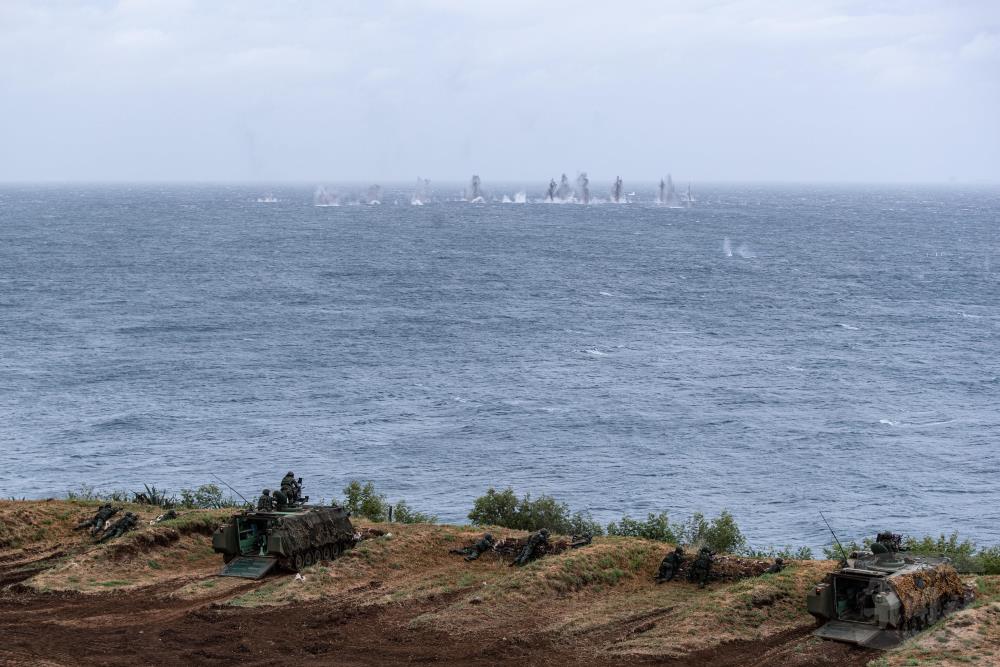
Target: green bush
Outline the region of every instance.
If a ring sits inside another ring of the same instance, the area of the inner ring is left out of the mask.
[[[681,541],[692,546],[708,546],[713,552],[722,553],[743,553],[747,548],[746,540],[739,528],[732,514],[725,509],[719,515],[708,522],[702,513],[695,513],[676,531]]]
[[[224,497],[221,488],[214,484],[203,484],[194,490],[188,489],[181,489],[180,493],[181,497],[180,504],[184,507],[203,509],[217,509],[237,506],[241,503],[230,497]],[[161,505],[166,507],[174,503],[165,500],[165,493],[152,488],[147,487],[148,494],[151,504]]]
[[[547,495],[542,495],[533,500],[530,493],[519,499],[511,487],[499,492],[491,486],[486,494],[475,499],[473,508],[467,516],[474,525],[494,525],[513,529],[533,531],[545,528],[559,534],[583,534],[602,535],[604,530],[587,513],[577,512],[571,514],[568,506]]]
[[[352,515],[377,522],[388,521],[391,512],[393,521],[399,523],[434,523],[438,517],[413,510],[403,499],[393,506],[387,499],[385,495],[377,492],[372,482],[368,482],[364,484],[357,480],[352,480],[343,490],[345,498],[343,506],[350,511]]]
[[[671,525],[665,511],[658,514],[649,513],[645,521],[636,520],[624,515],[618,523],[612,522],[607,525],[607,535],[627,537],[636,537],[676,544],[679,542],[678,536],[675,527]]]
[[[981,550],[977,555],[982,573],[988,575],[996,575],[1000,574],[1000,546],[993,546]]]

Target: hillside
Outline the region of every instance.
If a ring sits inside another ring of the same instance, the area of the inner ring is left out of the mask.
[[[797,561],[780,574],[710,585],[705,591],[683,581],[656,586],[651,580],[666,547],[661,543],[629,538],[599,538],[586,548],[547,557],[522,568],[512,568],[491,553],[470,564],[447,552],[475,539],[481,531],[467,527],[360,523],[389,533],[363,542],[339,559],[310,567],[299,577],[283,573],[257,581],[217,577],[222,558],[212,552],[209,534],[228,511],[191,511],[172,522],[150,527],[155,509],[128,505],[145,520],[141,529],[106,545],[95,546],[71,526],[94,510],[95,503],[60,501],[18,502],[0,502],[0,630],[0,662],[7,664],[231,664],[373,664],[419,662],[447,664],[566,664],[797,665],[936,664],[964,664],[1000,652],[1000,577],[980,577],[981,601],[887,655],[812,639],[813,619],[804,611],[804,593],[835,564],[825,561]],[[519,535],[518,531],[494,530],[499,535]]]

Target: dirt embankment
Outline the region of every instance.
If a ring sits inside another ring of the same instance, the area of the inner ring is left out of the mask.
[[[819,561],[797,562],[780,574],[709,585],[704,591],[684,581],[658,585],[651,581],[666,546],[639,539],[601,538],[588,547],[550,556],[518,569],[489,554],[471,564],[447,551],[472,541],[477,531],[453,526],[379,526],[390,534],[365,541],[339,559],[308,568],[301,577],[281,573],[258,582],[216,577],[222,559],[212,552],[208,533],[225,513],[193,512],[165,525],[147,525],[111,544],[96,546],[72,528],[94,505],[52,501],[31,503],[0,502],[0,583],[0,664],[210,664],[340,664],[365,665],[431,662],[442,664],[640,664],[750,666],[866,665],[871,659],[896,658],[811,638],[812,619],[804,611],[804,594],[833,564]],[[956,648],[963,641],[957,630],[972,632],[985,652],[1000,645],[996,635],[984,636],[979,629],[993,627],[993,613],[977,609],[972,621],[953,630]],[[148,521],[156,512],[129,506]]]

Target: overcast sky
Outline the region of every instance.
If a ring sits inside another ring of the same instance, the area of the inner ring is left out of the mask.
[[[653,181],[669,171],[681,180],[948,181],[1000,181],[1000,0],[930,0],[562,1],[400,0],[396,1],[102,0],[86,1],[0,0],[0,180],[195,180],[410,181],[416,177],[463,180],[474,171],[490,180],[534,181],[586,169],[593,178]]]

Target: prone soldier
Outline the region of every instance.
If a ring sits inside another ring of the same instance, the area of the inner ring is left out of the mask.
[[[493,549],[495,545],[495,541],[493,537],[490,533],[485,533],[475,544],[459,549],[452,550],[448,553],[459,555],[463,555],[466,561],[472,561],[477,559],[484,553]]]
[[[131,530],[135,529],[138,523],[138,517],[131,512],[126,512],[126,514],[109,527],[106,531],[97,541],[97,543],[102,543],[118,537]]]
[[[73,530],[81,530],[90,527],[90,535],[95,535],[103,529],[111,518],[120,511],[121,508],[115,507],[108,503],[100,506],[92,518],[79,523]]]
[[[765,570],[765,573],[779,573],[785,568],[783,558],[777,557],[774,563]]]
[[[541,549],[548,544],[549,532],[544,528],[531,534],[528,539],[527,543],[512,564],[522,566],[541,555]]]

